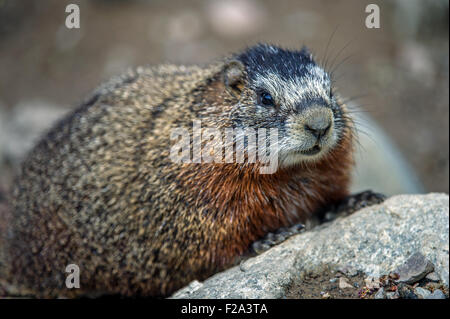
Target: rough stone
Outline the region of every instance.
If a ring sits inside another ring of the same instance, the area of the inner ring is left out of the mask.
[[[354,277],[358,275],[358,270],[350,265],[345,265],[345,266],[338,269],[338,271],[345,275],[345,276],[350,277]]]
[[[345,277],[340,277],[339,280],[339,288],[342,289],[350,288],[354,288],[348,281]]]
[[[352,266],[368,276],[379,277],[391,272],[406,261],[414,253],[419,252],[432,262],[444,285],[448,287],[449,277],[449,198],[447,194],[429,194],[425,195],[402,195],[389,198],[384,203],[363,209],[347,217],[338,219],[307,232],[297,235],[259,255],[246,261],[246,272],[241,272],[239,265],[211,277],[202,283],[184,288],[174,294],[172,298],[283,298],[289,286],[298,281],[307,273],[320,273],[323,269],[332,267],[336,270],[347,265]]]
[[[387,292],[386,295],[386,299],[396,299],[400,298],[400,293],[399,295],[398,291],[394,291],[396,292]]]
[[[370,289],[376,289],[380,288],[380,284],[381,284],[378,278],[372,277],[374,276],[370,276],[365,279],[365,281],[366,287]]]
[[[382,288],[380,288],[374,296],[374,299],[383,299],[385,298],[385,294],[383,286]]]
[[[434,270],[433,264],[424,256],[420,253],[415,253],[402,265],[393,271],[400,276],[397,282],[402,282],[411,284],[416,282],[420,280],[426,276],[426,275]]]
[[[432,293],[425,298],[427,299],[444,299],[446,298],[445,294],[440,290],[438,289],[436,290]]]
[[[416,287],[418,288],[415,288],[415,294],[418,295],[421,299],[425,299],[431,295],[431,292],[428,290],[420,287]]]
[[[414,293],[414,289],[410,286],[406,284],[402,283],[400,283],[397,287],[397,291],[398,291],[401,298],[406,299],[418,299],[418,296]]]
[[[439,275],[435,272],[432,272],[425,276],[426,279],[431,281],[438,282],[440,281]]]

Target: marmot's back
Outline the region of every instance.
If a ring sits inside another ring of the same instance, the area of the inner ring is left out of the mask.
[[[7,242],[10,280],[44,296],[89,293],[118,293],[128,295],[165,295],[195,279],[201,280],[226,267],[246,251],[251,243],[268,232],[306,219],[326,204],[346,196],[352,160],[351,131],[345,109],[329,92],[331,83],[326,73],[316,65],[307,51],[289,51],[269,46],[257,46],[223,61],[203,67],[164,66],[132,72],[120,79],[115,79],[96,91],[89,101],[53,128],[24,161],[14,189],[14,210]],[[274,174],[261,176],[256,168],[259,164],[173,163],[170,158],[171,132],[176,127],[191,128],[194,119],[218,128],[276,128],[280,130],[280,169]],[[80,267],[81,289],[70,290],[65,287],[65,266],[73,263]]]
[[[77,263],[83,259],[91,260],[95,266],[106,265],[97,269],[84,270],[91,266],[79,264],[84,276],[93,272],[86,283],[93,284],[98,278],[100,290],[106,277],[113,276],[119,287],[132,280],[137,285],[153,278],[153,274],[145,271],[144,267],[129,268],[134,277],[128,278],[107,267],[111,264],[124,264],[133,265],[133,257],[140,263],[144,252],[148,247],[135,244],[150,239],[139,234],[141,224],[152,224],[157,217],[150,213],[156,211],[162,218],[165,211],[172,212],[175,200],[167,190],[173,187],[175,171],[170,168],[169,149],[170,135],[160,133],[170,129],[172,119],[168,114],[182,112],[187,91],[193,89],[184,83],[196,84],[203,71],[197,67],[164,66],[154,69],[140,70],[111,81],[102,87],[81,107],[51,130],[48,134],[34,149],[23,164],[23,171],[15,186],[15,203],[12,247],[16,254],[12,262],[12,271],[16,279],[25,283],[32,281],[35,285],[63,287],[65,282],[63,270],[70,262]],[[50,272],[56,275],[51,283],[42,281],[42,275]],[[164,236],[159,235],[158,241],[164,241]],[[67,251],[67,256],[61,256],[61,251]],[[30,273],[24,273],[25,268],[30,268]],[[33,261],[33,267],[26,266]],[[138,269],[142,276],[138,276]]]

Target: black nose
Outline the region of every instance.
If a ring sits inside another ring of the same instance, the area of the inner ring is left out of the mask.
[[[329,130],[331,126],[331,124],[329,123],[325,125],[323,125],[323,123],[316,123],[312,124],[305,124],[305,130],[309,132],[315,136],[318,140],[322,138]]]

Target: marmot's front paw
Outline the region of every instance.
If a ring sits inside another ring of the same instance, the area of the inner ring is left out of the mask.
[[[351,214],[363,208],[381,203],[386,199],[386,196],[380,193],[377,193],[369,190],[354,194],[353,194],[345,198],[340,202],[334,205],[329,212],[326,213],[324,218],[326,222],[340,216],[346,216]]]
[[[290,227],[282,227],[272,233],[268,233],[265,237],[260,240],[254,242],[251,247],[252,253],[260,254],[274,246],[284,241],[292,236],[300,233],[305,231],[305,225],[300,223]]]

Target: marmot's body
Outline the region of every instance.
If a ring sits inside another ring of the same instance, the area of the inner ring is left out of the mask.
[[[338,201],[347,195],[352,159],[351,126],[345,109],[332,94],[330,77],[313,60],[308,51],[289,51],[270,46],[260,45],[220,62],[202,67],[164,66],[137,70],[99,89],[90,100],[51,130],[25,160],[15,186],[13,208],[4,244],[10,281],[43,296],[65,295],[71,296],[92,292],[131,295],[166,295],[195,279],[201,280],[231,265],[236,258],[247,251],[252,242],[281,227],[305,221],[325,205]],[[178,127],[191,129],[193,120],[202,120],[202,127],[278,128],[279,169],[273,174],[261,174],[258,169],[261,163],[175,163],[170,159],[171,131]],[[67,290],[65,269],[69,263],[80,267],[80,289]]]

